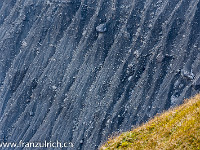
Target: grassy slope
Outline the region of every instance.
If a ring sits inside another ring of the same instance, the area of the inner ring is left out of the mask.
[[[112,138],[104,145],[99,149],[102,150],[120,149],[137,150],[172,150],[176,149],[185,150],[183,149],[190,150],[196,150],[200,149],[200,95],[198,95],[188,100],[182,105],[166,112],[161,115],[156,117],[147,123],[131,131],[123,133],[117,137]]]

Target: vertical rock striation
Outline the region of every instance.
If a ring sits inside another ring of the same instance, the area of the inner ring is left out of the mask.
[[[127,130],[133,126],[144,122],[158,113],[169,108],[182,103],[183,99],[200,92],[200,4],[199,0],[0,0],[0,135],[1,141],[29,142],[46,140],[50,141],[71,142],[75,146],[66,149],[79,149],[90,150],[97,149],[100,144],[106,140],[108,136],[115,132]],[[10,150],[10,148],[3,149]]]

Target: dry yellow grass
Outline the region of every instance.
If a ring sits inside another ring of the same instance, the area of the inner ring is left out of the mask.
[[[200,94],[192,98],[185,101],[185,103],[180,106],[170,110],[166,112],[161,115],[156,117],[145,124],[131,131],[123,133],[117,137],[114,137],[108,140],[108,142],[101,146],[100,150],[112,150],[116,149],[125,150],[179,150],[200,150]]]

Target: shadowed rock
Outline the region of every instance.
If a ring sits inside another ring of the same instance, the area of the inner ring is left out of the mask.
[[[151,1],[139,0],[90,0],[0,0],[0,127],[0,139],[6,142],[14,142],[53,141],[66,142],[73,146],[64,149],[83,150],[94,150],[113,133],[131,129],[135,125],[143,123],[156,114],[182,103],[184,99],[196,94],[200,91],[199,87],[200,53],[200,5],[199,0],[155,0]],[[3,148],[8,150],[12,148]]]

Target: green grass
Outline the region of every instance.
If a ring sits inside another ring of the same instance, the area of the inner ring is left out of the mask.
[[[145,124],[128,132],[123,133],[119,136],[110,138],[107,143],[101,146],[100,150],[111,150],[115,149],[124,150],[200,150],[200,95],[198,95],[193,98],[186,100],[184,104],[180,106],[166,112],[156,117]]]

